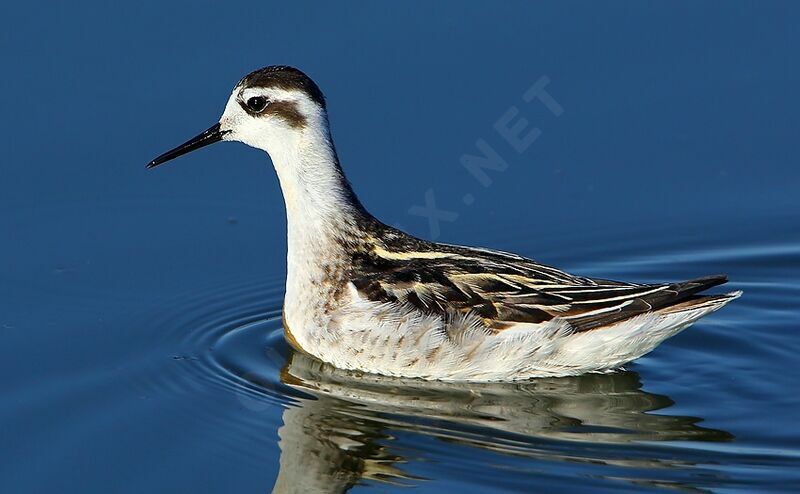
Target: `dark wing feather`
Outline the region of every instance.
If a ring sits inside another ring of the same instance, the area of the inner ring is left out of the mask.
[[[680,283],[646,285],[578,277],[515,255],[501,252],[429,244],[433,247],[420,256],[419,245],[415,245],[415,252],[398,250],[389,252],[382,246],[381,251],[392,260],[380,259],[380,268],[369,269],[370,263],[366,263],[352,282],[362,296],[373,301],[408,303],[427,313],[465,312],[471,311],[483,318],[487,326],[499,330],[521,323],[542,323],[559,317],[567,320],[576,332],[591,330],[650,311],[676,304],[701,291],[727,281],[725,276],[713,276]]]

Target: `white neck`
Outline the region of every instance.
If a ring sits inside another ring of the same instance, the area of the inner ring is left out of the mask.
[[[287,215],[289,252],[291,258],[298,248],[305,254],[321,254],[316,248],[327,249],[342,235],[351,233],[364,212],[343,174],[327,128],[327,123],[324,118],[319,122],[310,122],[306,128],[288,130],[283,136],[279,136],[270,143],[269,152],[279,179],[285,202]]]
[[[285,313],[289,323],[301,327],[313,324],[320,316],[321,301],[329,299],[332,293],[341,288],[341,279],[354,239],[362,235],[360,227],[365,219],[371,218],[364,210],[353,193],[340,168],[327,126],[327,120],[323,114],[316,122],[310,119],[304,128],[287,128],[281,132],[273,132],[264,138],[262,149],[268,150],[279,179],[286,206],[288,230],[287,275]]]
[[[375,221],[362,207],[342,173],[330,135],[326,110],[323,105],[301,92],[277,88],[254,87],[242,90],[238,85],[234,90],[220,120],[221,128],[227,130],[225,139],[238,141],[265,151],[270,155],[281,185],[286,207],[288,229],[287,284],[284,314],[289,324],[299,329],[311,325],[320,326],[321,319],[326,317],[328,301],[337,297],[346,286],[345,280],[357,245],[365,234],[363,226]],[[254,96],[266,97],[271,102],[259,116],[245,111],[242,102]]]

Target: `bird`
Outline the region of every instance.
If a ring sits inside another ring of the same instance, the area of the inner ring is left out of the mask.
[[[339,368],[359,373],[443,381],[506,382],[545,377],[612,372],[653,350],[658,344],[740,296],[742,291],[700,296],[704,290],[728,282],[725,275],[706,276],[687,281],[645,284],[614,281],[574,275],[516,254],[490,249],[452,245],[420,239],[379,221],[364,208],[343,172],[331,135],[326,100],[318,85],[302,71],[291,66],[273,65],[249,73],[235,85],[218,122],[202,133],[147,163],[148,169],[219,141],[236,141],[267,152],[279,179],[287,216],[287,263],[283,318],[284,337],[294,349]]]

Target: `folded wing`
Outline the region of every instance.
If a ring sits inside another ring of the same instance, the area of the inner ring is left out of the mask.
[[[515,255],[496,251],[441,246],[440,251],[412,252],[383,252],[386,257],[380,268],[351,280],[362,297],[374,301],[407,303],[426,313],[473,312],[481,317],[487,326],[498,331],[520,324],[541,324],[558,317],[568,321],[576,332],[592,330],[644,313],[677,304],[706,289],[727,282],[723,275],[705,277],[684,282],[647,285],[578,277]]]

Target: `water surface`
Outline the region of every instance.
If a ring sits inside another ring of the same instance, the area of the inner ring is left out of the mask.
[[[676,226],[670,240],[654,242],[646,230],[626,238],[624,229],[586,234],[566,233],[546,243],[519,233],[494,235],[483,242],[531,255],[537,243],[539,258],[585,274],[636,280],[681,279],[709,272],[727,272],[746,295],[622,370],[611,374],[541,379],[512,384],[450,384],[386,378],[338,370],[290,350],[283,339],[280,314],[283,292],[282,276],[244,270],[226,274],[213,266],[226,256],[226,247],[259,219],[247,211],[233,219],[200,214],[196,205],[186,211],[170,211],[170,221],[203,230],[204,248],[193,247],[194,238],[159,260],[154,244],[132,247],[111,236],[104,259],[44,267],[19,265],[20,271],[39,275],[19,279],[4,321],[29,321],[25,327],[4,323],[4,339],[27,359],[5,358],[6,371],[22,376],[6,389],[2,417],[6,444],[15,446],[1,472],[8,483],[33,493],[57,487],[92,490],[112,481],[119,492],[136,492],[153,487],[183,491],[368,492],[391,492],[413,486],[425,493],[448,490],[528,492],[533,484],[553,489],[656,490],[673,487],[697,491],[786,489],[798,482],[800,436],[794,424],[798,402],[794,380],[800,343],[795,309],[800,241],[788,218],[736,228],[736,234],[704,240],[704,226]],[[80,205],[59,205],[60,215],[79,214],[92,225],[139,221],[157,207],[131,213],[91,211]],[[204,267],[193,279],[168,282],[170,266],[180,261],[188,271]],[[97,290],[101,279],[117,278],[113,266],[127,274],[111,291]],[[46,310],[31,310],[31,299],[50,289]],[[150,266],[121,267],[140,254],[153,258]],[[51,472],[49,476],[26,476],[33,466]],[[43,208],[35,222],[46,222],[52,212]]]

